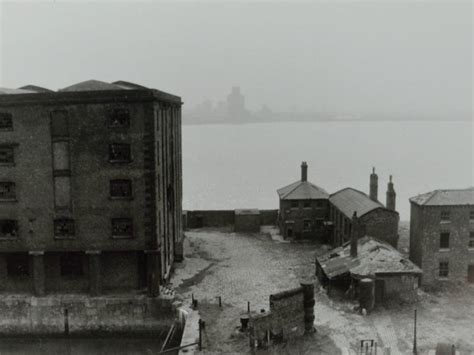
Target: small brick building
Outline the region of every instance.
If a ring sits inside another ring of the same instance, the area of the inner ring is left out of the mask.
[[[180,97],[123,81],[108,83],[91,80],[76,84],[55,92],[34,86],[28,86],[21,89],[0,89],[0,291],[12,293],[33,293],[40,295],[51,293],[73,293],[131,292],[147,288],[150,295],[158,295],[160,282],[169,276],[174,260],[182,258],[182,246],[181,101]]]
[[[310,239],[315,239],[324,242],[327,240],[328,230],[325,225],[328,215],[328,200],[329,194],[323,189],[307,181],[307,163],[303,162],[301,166],[301,180],[293,183],[278,190],[280,210],[279,211],[278,222],[281,233],[285,238],[289,237]]]
[[[370,177],[370,196],[352,188],[346,188],[330,195],[322,188],[307,181],[308,164],[304,161],[301,166],[301,180],[282,188],[277,191],[280,199],[280,207],[278,221],[281,233],[285,238],[290,237],[312,239],[335,246],[340,246],[347,242],[351,228],[351,218],[355,211],[362,225],[364,233],[384,241],[397,248],[399,215],[395,210],[396,196],[391,176],[388,184],[386,207],[377,200],[378,186],[378,177],[374,169]]]
[[[410,259],[423,270],[422,284],[429,285],[448,280],[474,283],[474,188],[465,189],[437,190],[416,196],[410,199],[411,210],[410,225]]]

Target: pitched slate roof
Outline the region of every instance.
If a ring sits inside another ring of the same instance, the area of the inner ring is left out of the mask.
[[[293,200],[316,199],[326,199],[330,196],[324,189],[317,186],[307,181],[298,181],[294,183],[279,189],[277,192],[281,200]]]
[[[29,94],[34,93],[36,92],[31,90],[17,89],[13,89],[0,87],[0,95],[20,94]]]
[[[474,205],[474,186],[466,189],[459,189],[437,190],[415,196],[415,197],[410,198],[410,201],[414,203],[419,205],[430,206],[441,206],[470,205]]]
[[[369,196],[362,192],[358,190],[351,188],[345,188],[333,194],[329,197],[329,201],[343,213],[346,217],[351,218],[355,211],[359,217],[364,215],[369,212],[378,208],[386,208],[380,202],[371,200]]]
[[[387,243],[369,236],[366,236],[358,240],[358,255],[353,259],[350,255],[350,241],[341,247],[333,249],[317,258],[317,262],[321,267],[328,278],[332,278],[347,273],[363,277],[366,276],[373,276],[380,273],[410,273],[421,274],[422,270],[414,264],[393,247]]]
[[[59,90],[57,91],[64,92],[68,92],[89,91],[94,91],[117,90],[125,90],[125,88],[120,86],[96,80],[88,80],[86,81],[80,82]]]

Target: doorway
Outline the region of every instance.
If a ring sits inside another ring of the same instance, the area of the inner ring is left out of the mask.
[[[474,283],[474,265],[468,265],[468,282],[470,283]]]

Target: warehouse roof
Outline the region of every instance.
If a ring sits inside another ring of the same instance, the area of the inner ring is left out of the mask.
[[[330,196],[324,189],[317,186],[307,181],[298,181],[294,183],[277,190],[280,199],[285,200],[293,200],[316,199],[326,199]]]
[[[474,205],[474,186],[466,189],[458,189],[436,190],[426,193],[418,195],[409,199],[414,203],[419,205],[430,206],[438,206],[461,205]]]
[[[345,215],[350,219],[353,215],[355,211],[359,217],[360,217],[369,212],[376,209],[381,208],[385,209],[384,205],[377,201],[371,200],[369,196],[362,192],[358,190],[351,188],[345,188],[333,194],[329,197],[329,201],[336,207]]]
[[[318,263],[321,267],[328,278],[332,278],[347,273],[359,276],[373,276],[384,273],[422,273],[421,269],[406,258],[396,249],[387,243],[369,236],[366,236],[358,240],[357,250],[358,252],[357,257],[350,257],[350,241],[341,247],[332,250],[316,258]]]

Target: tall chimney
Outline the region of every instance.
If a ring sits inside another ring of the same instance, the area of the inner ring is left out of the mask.
[[[350,239],[350,256],[353,258],[357,257],[358,253],[357,249],[358,247],[358,239],[360,231],[360,227],[359,222],[356,211],[354,211],[352,218],[351,234]]]
[[[376,173],[375,172],[375,167],[373,167],[372,173],[370,176],[370,190],[369,195],[370,199],[374,201],[378,201],[378,177]]]
[[[395,211],[396,205],[396,193],[394,189],[394,185],[392,181],[392,175],[390,175],[389,181],[386,194],[386,205],[387,209],[389,209]]]
[[[307,181],[307,173],[308,167],[306,162],[304,160],[301,165],[301,181]]]

